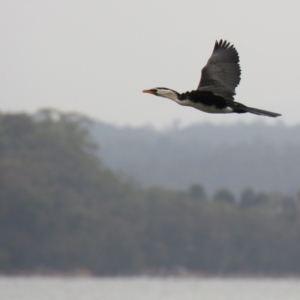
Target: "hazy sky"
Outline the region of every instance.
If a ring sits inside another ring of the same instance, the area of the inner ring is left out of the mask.
[[[33,112],[40,108],[51,107],[84,114],[100,120],[120,125],[137,125],[151,124],[162,129],[176,120],[183,125],[209,121],[219,123],[262,120],[267,118],[250,115],[214,115],[177,105],[169,100],[142,93],[142,89],[160,86],[168,87],[180,92],[195,89],[199,82],[201,70],[211,54],[216,39],[226,39],[234,44],[239,52],[242,70],[242,79],[237,91],[236,100],[250,106],[282,113],[281,121],[288,124],[300,123],[299,79],[300,61],[300,1],[211,1],[192,0],[178,1],[173,0],[129,1],[122,0],[106,1],[24,1],[0,0],[0,35],[1,39],[0,72],[0,111],[24,111]]]

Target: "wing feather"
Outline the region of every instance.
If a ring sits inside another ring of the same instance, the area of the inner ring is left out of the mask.
[[[229,96],[233,97],[235,94],[235,89],[238,85],[240,81],[241,70],[239,64],[239,56],[237,51],[234,46],[225,40],[216,41],[213,52],[206,65],[202,70],[201,80],[197,89],[200,90],[209,90],[213,92],[215,90],[220,95]]]

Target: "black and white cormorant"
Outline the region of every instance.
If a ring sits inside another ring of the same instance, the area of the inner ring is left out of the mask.
[[[244,113],[248,112],[253,114],[274,117],[280,116],[280,114],[250,107],[234,101],[235,89],[239,85],[241,72],[239,64],[239,57],[236,49],[226,41],[221,40],[216,42],[213,52],[206,65],[202,70],[202,74],[198,88],[195,90],[181,94],[173,90],[162,87],[153,88],[149,90],[144,90],[143,92],[170,99],[183,106],[190,106],[208,113]]]

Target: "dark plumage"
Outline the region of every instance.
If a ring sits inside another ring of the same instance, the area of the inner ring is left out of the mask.
[[[196,90],[186,92],[181,94],[173,90],[165,88],[155,88],[148,90],[144,90],[143,92],[152,94],[170,99],[181,105],[187,106],[191,106],[197,109],[210,113],[250,113],[272,117],[280,116],[280,114],[275,113],[255,108],[250,107],[234,101],[235,89],[238,85],[240,81],[241,72],[239,64],[239,55],[233,45],[226,41],[221,40],[216,42],[213,52],[206,65],[202,70],[200,82]]]
[[[238,85],[240,81],[240,77],[241,73],[239,63],[239,57],[237,52],[233,45],[229,46],[231,44],[221,40],[220,42],[216,42],[213,52],[206,65],[202,70],[202,74],[199,85],[197,89],[199,91],[207,91],[209,87],[213,87],[212,91],[214,90],[220,94],[220,96],[227,97],[233,100],[233,95],[235,95],[235,89]]]

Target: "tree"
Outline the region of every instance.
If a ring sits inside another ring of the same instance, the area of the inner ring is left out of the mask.
[[[268,196],[264,193],[258,193],[256,194],[252,188],[246,188],[241,194],[240,198],[239,205],[241,208],[247,208],[256,205],[258,205],[266,203],[269,201]]]
[[[199,184],[192,184],[189,189],[189,194],[192,199],[199,201],[206,200],[207,198],[207,196],[205,190],[203,186]]]
[[[213,201],[219,203],[223,203],[234,204],[236,203],[234,195],[231,191],[225,188],[220,188],[222,189],[217,190],[215,194],[214,193]]]

